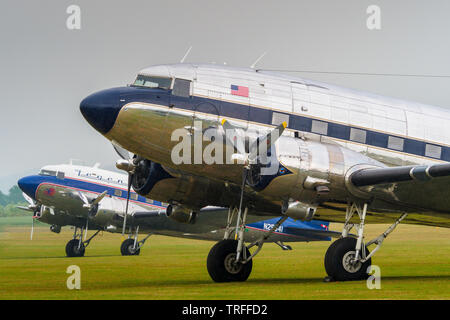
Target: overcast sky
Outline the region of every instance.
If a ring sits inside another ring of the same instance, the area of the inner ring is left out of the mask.
[[[79,103],[88,94],[105,88],[129,84],[139,69],[154,64],[179,62],[189,46],[194,46],[186,62],[214,62],[237,66],[250,66],[264,51],[268,52],[258,66],[264,68],[383,73],[432,74],[450,74],[450,20],[448,16],[450,4],[449,0],[419,1],[404,0],[290,1],[235,0],[219,1],[206,0],[184,1],[62,1],[33,1],[3,0],[0,21],[0,78],[1,98],[0,131],[2,150],[0,161],[0,190],[6,189],[17,177],[49,164],[67,163],[70,158],[82,159],[91,164],[101,162],[104,167],[111,168],[117,158],[108,141],[87,124],[79,111]],[[450,107],[450,78],[419,78],[337,75],[303,74],[304,77],[409,100],[446,107]],[[72,3],[81,7],[81,30],[70,30],[66,27],[67,9]],[[368,5],[377,4],[381,10],[381,30],[369,30],[366,25]]]

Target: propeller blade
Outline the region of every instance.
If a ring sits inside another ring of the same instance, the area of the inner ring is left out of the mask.
[[[121,158],[125,160],[129,160],[131,157],[129,152],[118,144],[117,142],[113,141],[111,141],[112,145],[116,152]]]
[[[99,204],[100,201],[106,196],[107,192],[108,191],[105,191],[102,193],[95,199],[91,202],[91,205],[95,205]]]
[[[221,123],[224,130],[226,139],[231,145],[237,149],[238,153],[242,154],[246,154],[245,147],[245,136],[240,132],[242,129],[234,126],[225,119],[223,119]]]
[[[25,193],[22,193],[24,198],[25,198],[25,199],[31,206],[35,206],[36,204],[36,202],[30,197]]]
[[[252,144],[249,149],[250,149],[249,160],[252,161],[256,160],[261,145],[265,145],[267,150],[265,151],[270,150],[271,146],[275,143],[282,134],[287,126],[287,122],[282,123],[276,127],[266,135],[262,137],[260,137],[253,143]]]
[[[123,225],[122,236],[124,236],[126,226],[126,222],[128,213],[129,202],[130,196],[131,187],[132,179],[132,174],[129,174],[128,177],[127,198],[126,205],[126,207],[125,212]]]
[[[86,221],[86,226],[85,231],[84,238],[85,242],[87,238],[88,227],[89,217]]]
[[[16,206],[16,208],[27,211],[34,212],[34,210],[32,208],[28,207],[20,206]]]
[[[248,169],[245,165],[243,168],[242,175],[242,181],[240,198],[239,209],[239,213],[236,224],[235,235],[235,240],[237,240],[238,233],[240,221],[240,217],[242,212],[242,207],[244,195],[245,187],[247,179],[248,173]]]
[[[30,240],[33,240],[34,226],[34,219],[35,219],[33,215],[32,218],[32,225],[31,229]]]
[[[89,206],[90,204],[89,200],[87,198],[84,193],[83,193],[79,191],[78,190],[78,194],[79,198],[83,201],[84,205]]]

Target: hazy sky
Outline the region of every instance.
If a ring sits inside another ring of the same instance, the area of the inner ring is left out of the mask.
[[[139,69],[154,64],[179,62],[189,46],[194,46],[186,62],[214,62],[237,66],[250,66],[262,52],[268,52],[258,66],[264,68],[384,73],[433,74],[450,74],[450,20],[448,16],[450,4],[449,0],[419,1],[403,0],[289,1],[235,0],[220,1],[204,0],[188,1],[62,1],[33,1],[3,0],[0,16],[0,78],[1,98],[0,131],[2,150],[0,161],[0,189],[20,175],[47,164],[67,163],[70,158],[82,159],[90,163],[99,162],[110,169],[117,158],[108,141],[88,125],[79,111],[79,103],[87,95],[98,90],[130,83]],[[305,77],[381,94],[450,108],[450,78],[420,78],[303,74]],[[381,30],[370,30],[366,27],[367,7],[373,3],[381,8]],[[66,8],[74,3],[81,8],[81,30],[68,30]]]

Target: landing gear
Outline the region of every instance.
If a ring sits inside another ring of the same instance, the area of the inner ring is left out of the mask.
[[[228,221],[225,231],[225,239],[218,242],[211,249],[207,258],[207,270],[213,281],[220,282],[246,281],[250,275],[252,268],[252,258],[258,254],[265,242],[270,236],[288,217],[283,217],[275,224],[269,232],[246,247],[244,240],[244,233],[248,208],[246,208],[241,216],[240,210],[229,208]],[[237,211],[237,223],[235,231],[235,239],[230,239],[232,231],[231,223]],[[257,248],[252,255],[249,249],[257,245]]]
[[[140,248],[137,248],[136,250],[134,243],[135,243],[134,239],[127,239],[122,242],[120,250],[122,255],[124,256],[129,255],[139,255],[140,253]]]
[[[144,244],[147,239],[153,234],[149,233],[145,238],[140,241],[138,241],[138,237],[139,227],[138,225],[135,232],[135,234],[132,239],[131,236],[127,239],[122,242],[120,250],[122,255],[124,256],[129,255],[139,255],[140,253],[140,249]]]
[[[371,258],[374,254],[380,248],[383,241],[407,215],[406,213],[400,216],[386,231],[376,238],[368,242],[366,246],[364,242],[364,232],[365,220],[367,212],[367,202],[362,205],[354,204],[348,206],[346,212],[346,217],[344,227],[342,233],[342,237],[331,244],[326,253],[324,261],[325,269],[328,275],[326,282],[335,281],[345,281],[364,280],[368,278],[368,269],[371,265]],[[359,217],[360,223],[355,225],[349,222],[356,212]],[[349,232],[354,226],[357,231],[357,238],[349,236]],[[377,245],[370,254],[367,248],[373,244]]]
[[[226,239],[220,241],[213,246],[209,253],[207,260],[207,266],[208,272],[213,280],[216,282],[246,281],[250,274],[252,269],[252,262],[251,258],[246,264],[236,260],[238,243],[237,240]],[[245,255],[250,256],[249,248],[245,248]]]
[[[328,249],[325,256],[325,268],[327,273],[332,280],[339,281],[364,280],[368,278],[367,269],[371,264],[371,259],[366,260],[364,263],[356,259],[356,253],[355,248],[357,241],[355,238],[347,237],[336,240]]]
[[[66,248],[65,247],[67,257],[80,257],[84,256],[85,252],[85,248],[84,244],[77,239],[72,239],[67,243]]]
[[[97,230],[88,240],[83,241],[82,238],[84,228],[80,228],[76,227],[75,228],[73,239],[68,242],[65,249],[67,257],[80,257],[84,256],[85,252],[85,248],[89,245],[90,241],[101,231]]]

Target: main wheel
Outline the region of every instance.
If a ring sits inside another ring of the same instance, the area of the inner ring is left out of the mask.
[[[67,244],[65,249],[67,257],[80,257],[84,256],[85,252],[85,247],[83,243],[80,244],[78,239],[71,239]]]
[[[252,267],[252,260],[249,260],[246,264],[235,263],[238,240],[222,240],[215,244],[210,251],[207,260],[207,266],[208,272],[214,282],[220,282],[246,281],[251,273]],[[251,256],[249,250],[245,246],[247,257]]]
[[[128,255],[139,255],[140,253],[140,248],[136,250],[134,248],[134,239],[127,239],[122,242],[120,250],[121,250],[121,253],[123,256]]]
[[[370,259],[363,263],[360,262],[352,263],[352,259],[354,259],[356,252],[355,250],[357,239],[350,237],[346,237],[337,240],[331,244],[326,253],[324,262],[326,271],[328,275],[337,281],[345,281],[364,280],[368,278],[367,268],[371,265],[371,259]],[[366,246],[366,248],[366,255],[370,254]]]

